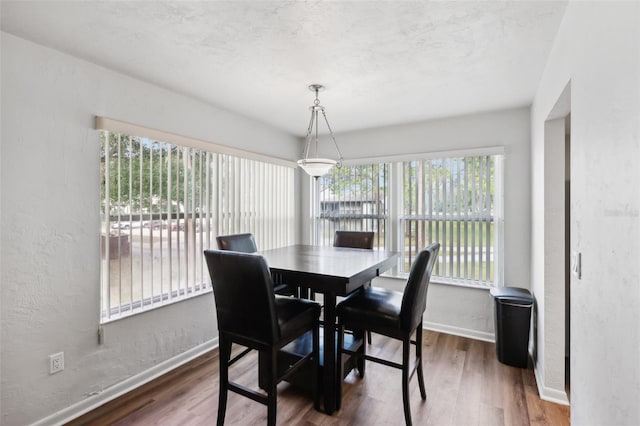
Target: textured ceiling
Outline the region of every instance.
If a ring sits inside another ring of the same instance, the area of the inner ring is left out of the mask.
[[[267,123],[295,135],[304,135],[313,98],[307,87],[311,83],[322,83],[328,88],[319,96],[335,132],[530,105],[566,6],[566,1],[379,2],[345,1],[233,1],[169,2],[113,1],[102,2],[2,1],[0,12],[2,30],[186,95]]]

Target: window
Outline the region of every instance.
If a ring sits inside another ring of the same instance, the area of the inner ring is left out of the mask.
[[[449,281],[489,285],[497,281],[495,250],[500,246],[500,236],[498,231],[501,227],[496,224],[496,204],[501,201],[495,197],[496,178],[496,156],[477,156],[409,161],[402,164],[403,207],[400,221],[402,240],[403,270],[407,271],[416,253],[431,242],[438,241],[441,245],[439,261],[435,266],[433,274]]]
[[[387,190],[389,171],[389,164],[377,164],[335,168],[328,174],[318,179],[319,212],[316,224],[318,243],[324,245],[332,245],[335,230],[348,230],[375,231],[374,247],[384,248],[385,232],[388,216],[387,208],[388,204]]]
[[[376,247],[399,251],[401,255],[399,274],[407,274],[416,253],[433,241],[441,242],[441,250],[433,274],[439,281],[469,285],[489,286],[502,283],[502,155],[482,155],[438,158],[359,166],[343,166],[318,180],[319,206],[316,223],[320,244],[331,245],[335,229],[376,230]]]
[[[101,218],[101,321],[105,322],[210,291],[210,280],[203,254],[203,249],[216,247],[215,235],[242,232],[253,232],[262,250],[293,243],[294,210],[293,195],[294,169],[287,166],[258,161],[128,134],[104,130],[100,133],[101,147]]]

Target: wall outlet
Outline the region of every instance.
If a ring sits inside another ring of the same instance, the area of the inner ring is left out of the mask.
[[[53,354],[49,356],[50,370],[50,374],[54,374],[60,372],[64,370],[64,352],[60,352],[60,353]]]

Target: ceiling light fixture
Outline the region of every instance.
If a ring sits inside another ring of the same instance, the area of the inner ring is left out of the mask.
[[[311,112],[311,116],[305,140],[305,147],[303,155],[303,159],[297,161],[297,164],[310,176],[317,178],[326,174],[335,166],[341,167],[343,158],[334,136],[326,115],[324,107],[320,105],[318,97],[318,92],[324,89],[324,86],[317,84],[313,84],[309,86],[309,90],[314,91],[316,97],[314,101],[314,105],[310,107]],[[321,112],[337,152],[339,156],[338,160],[318,157],[318,147],[319,141],[318,137],[319,133],[318,128],[318,113]],[[312,143],[314,143],[314,157],[309,157]]]

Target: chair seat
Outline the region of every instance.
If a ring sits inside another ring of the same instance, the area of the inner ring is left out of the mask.
[[[375,287],[366,287],[346,298],[337,305],[337,314],[343,324],[349,328],[360,328],[384,334],[391,332],[395,335],[394,331],[401,331],[400,314],[402,302],[403,294],[383,288]]]
[[[308,300],[286,297],[275,297],[275,307],[277,319],[281,334],[281,341],[288,341],[300,335],[300,330],[308,330],[312,328],[317,321],[320,314],[321,306],[317,303]]]

